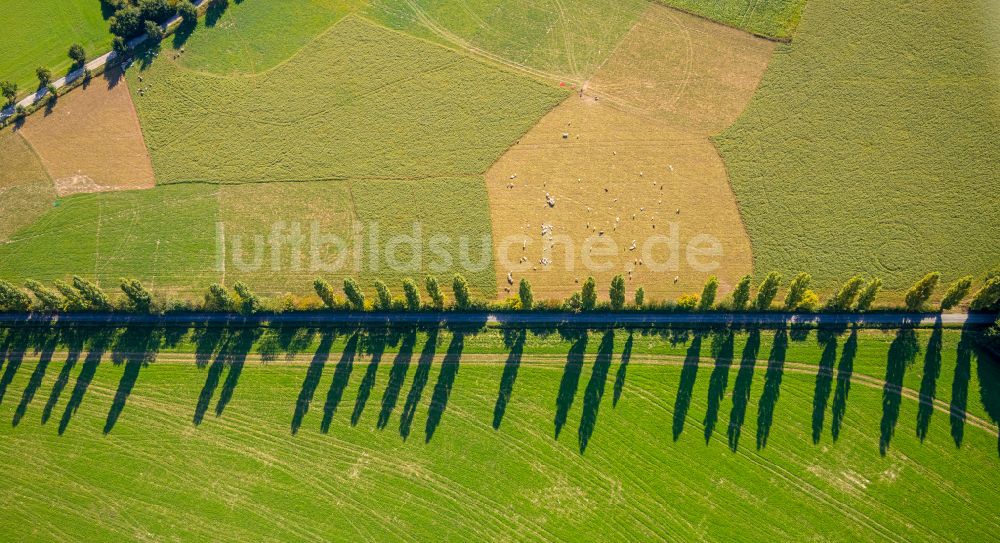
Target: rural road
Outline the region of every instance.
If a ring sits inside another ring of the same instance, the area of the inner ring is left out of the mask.
[[[52,85],[57,89],[61,88],[70,83],[74,82],[83,76],[85,69],[94,71],[116,60],[118,55],[112,50],[86,63],[85,67],[76,69],[65,76],[52,81]],[[15,103],[0,110],[0,122],[14,114],[18,105],[27,108],[43,99],[48,93],[47,87],[41,87],[35,92]],[[165,30],[172,28],[180,23],[181,17],[176,15],[160,26]],[[147,40],[147,35],[143,34],[134,38],[128,42],[129,47],[133,49]],[[210,0],[194,0],[195,7],[199,9]]]
[[[58,315],[35,313],[0,313],[0,325],[40,325],[63,324],[88,325],[184,325],[207,324],[234,326],[259,325],[298,325],[305,326],[418,324],[459,325],[583,325],[596,327],[619,326],[725,325],[748,326],[752,325],[768,327],[800,324],[823,325],[853,325],[877,327],[930,326],[940,319],[941,324],[956,326],[987,326],[995,322],[997,316],[986,313],[908,313],[898,312],[861,314],[843,313],[814,314],[762,313],[660,313],[631,311],[579,313],[556,312],[339,312],[318,311],[273,314],[191,313],[159,315],[119,313],[70,313]]]

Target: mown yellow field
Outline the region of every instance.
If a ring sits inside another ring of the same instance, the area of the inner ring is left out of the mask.
[[[106,77],[96,78],[86,86],[61,96],[54,106],[42,113],[29,116],[20,131],[38,154],[49,175],[53,179],[56,191],[61,196],[79,193],[101,192],[115,190],[149,188],[154,185],[153,170],[135,109],[125,80],[114,72]]]
[[[671,297],[699,290],[707,275],[718,274],[724,292],[753,267],[750,245],[722,160],[708,137],[727,127],[738,116],[756,88],[773,50],[773,43],[661,6],[651,6],[585,88],[552,110],[487,172],[494,237],[497,279],[501,298],[512,293],[519,278],[527,277],[541,298],[562,298],[575,291],[589,274],[595,276],[603,292],[615,274],[625,274],[630,291],[641,286],[654,297]]]
[[[47,175],[38,157],[21,135],[8,130],[0,131],[0,155],[2,162],[0,169],[0,242],[6,242],[12,234],[34,221],[52,206],[55,196],[51,180]]]

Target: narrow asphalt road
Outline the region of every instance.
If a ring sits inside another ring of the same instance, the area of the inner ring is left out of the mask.
[[[594,327],[627,326],[646,327],[722,325],[775,327],[785,325],[831,325],[873,327],[930,326],[940,321],[941,325],[984,327],[994,323],[997,316],[987,313],[912,313],[896,312],[857,314],[851,313],[795,314],[774,312],[744,313],[665,313],[628,311],[579,313],[555,312],[348,312],[317,311],[273,314],[191,313],[159,315],[119,313],[71,313],[56,315],[37,313],[0,313],[0,325],[49,325],[58,324],[81,325],[149,325],[172,326],[205,324],[235,326],[260,325],[295,325],[306,326],[432,324],[445,325],[525,325],[570,325]]]

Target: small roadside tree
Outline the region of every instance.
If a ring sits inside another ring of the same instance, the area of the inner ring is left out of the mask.
[[[864,279],[860,276],[854,276],[848,280],[834,296],[828,300],[826,307],[831,310],[838,311],[848,311],[852,309],[864,285]]]
[[[532,310],[534,302],[532,288],[529,282],[526,278],[521,278],[519,285],[519,298],[522,310]]]
[[[878,294],[882,286],[882,280],[877,277],[871,280],[859,296],[856,308],[859,311],[867,311],[871,309]]]
[[[50,78],[52,77],[51,70],[45,67],[37,67],[36,70],[36,76],[39,82],[39,87],[44,87],[48,86],[52,79]]]
[[[750,287],[752,279],[751,275],[744,275],[737,284],[732,294],[732,306],[735,311],[741,311],[745,309],[749,301],[750,295]]]
[[[381,280],[376,280],[374,284],[376,292],[376,308],[380,310],[388,310],[392,309],[392,298],[391,293],[387,285]]]
[[[80,293],[69,284],[61,280],[56,280],[52,282],[56,289],[65,300],[63,309],[71,311],[78,311],[88,309],[86,301],[81,297]]]
[[[128,43],[123,37],[119,36],[115,36],[112,40],[112,49],[115,53],[119,60],[128,54],[129,50]]]
[[[343,286],[346,298],[352,309],[359,311],[363,311],[365,308],[365,296],[357,282],[352,278],[349,277],[344,280]]]
[[[444,297],[437,279],[432,276],[426,276],[425,285],[428,295],[431,299],[431,304],[433,308],[440,311],[444,308]]]
[[[317,295],[328,309],[336,309],[336,296],[333,287],[325,280],[321,278],[314,279],[314,289]]]
[[[154,42],[158,42],[162,40],[164,36],[164,32],[162,28],[159,24],[152,20],[146,20],[144,24],[144,29],[148,38]]]
[[[699,305],[699,294],[686,294],[679,297],[676,306],[678,310],[685,311],[694,311]]]
[[[15,101],[17,94],[18,86],[16,83],[5,80],[0,82],[0,93],[5,98],[5,103],[9,105]]]
[[[56,311],[63,308],[63,300],[57,291],[46,287],[41,283],[35,280],[28,280],[24,285],[35,297],[38,302],[38,308],[49,311]]]
[[[138,280],[122,278],[120,281],[120,288],[126,297],[127,307],[129,310],[139,312],[147,312],[151,309],[152,303],[152,298],[151,294]]]
[[[636,308],[642,308],[644,304],[644,287],[639,287],[635,292],[634,297],[634,301]]]
[[[470,295],[467,282],[463,276],[459,274],[455,274],[452,283],[452,287],[455,299],[456,307],[463,310],[468,309],[471,305]]]
[[[1000,276],[996,276],[987,280],[987,281],[973,297],[970,303],[970,309],[980,311],[993,309],[1000,301]]]
[[[26,311],[30,306],[30,298],[21,289],[10,283],[4,280],[0,280],[0,310],[5,311]]]
[[[790,283],[788,292],[784,302],[784,310],[793,311],[799,308],[809,288],[811,281],[811,275],[807,273],[803,272],[796,275]]]
[[[778,272],[772,272],[767,275],[758,288],[758,293],[756,299],[755,308],[759,310],[765,310],[769,309],[778,291],[782,277]]]
[[[245,314],[252,314],[260,311],[262,307],[262,303],[259,297],[242,281],[237,281],[234,285],[234,290],[239,297],[240,301],[240,311]]]
[[[209,286],[204,299],[204,309],[211,311],[230,311],[234,306],[234,302],[231,296],[224,286],[218,283],[214,283]]]
[[[68,49],[68,56],[73,62],[75,66],[81,66],[85,64],[86,60],[86,54],[84,48],[79,43],[75,43]]]
[[[404,295],[407,309],[412,311],[416,311],[420,309],[422,304],[418,287],[412,278],[406,278],[403,282]]]
[[[625,281],[623,276],[619,274],[613,277],[611,281],[609,292],[610,306],[612,310],[619,310],[624,307],[626,294],[625,289]]]
[[[705,311],[710,310],[714,306],[719,284],[718,276],[712,275],[707,280],[703,288],[698,307],[698,311]]]
[[[139,34],[142,27],[142,19],[140,10],[134,6],[127,6],[117,11],[109,20],[110,32],[115,35],[127,40]]]
[[[179,16],[183,19],[184,23],[190,25],[196,22],[197,18],[197,9],[190,0],[180,0],[176,5],[176,9]]]
[[[918,311],[922,310],[937,286],[940,279],[940,272],[931,272],[926,275],[915,283],[907,292],[905,296],[904,301],[906,308],[911,311]]]
[[[78,276],[73,276],[73,287],[79,292],[80,296],[86,303],[88,307],[95,310],[104,311],[110,309],[111,305],[107,295],[97,285]]]
[[[597,300],[596,283],[595,279],[589,275],[582,286],[580,300],[581,304],[580,308],[585,311],[593,310],[595,308]]]
[[[942,310],[948,310],[958,305],[970,292],[973,281],[973,276],[965,276],[952,283],[942,299],[940,306]]]

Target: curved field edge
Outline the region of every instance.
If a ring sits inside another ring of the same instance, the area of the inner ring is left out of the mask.
[[[723,155],[750,235],[758,274],[776,270],[788,275],[809,270],[818,286],[827,290],[856,273],[882,277],[896,296],[924,273],[940,270],[946,283],[964,274],[985,272],[1000,262],[1000,251],[992,239],[1000,227],[999,183],[993,173],[1000,151],[988,143],[1000,137],[1000,111],[996,107],[994,84],[999,50],[1000,14],[980,2],[960,11],[926,0],[908,9],[886,9],[878,4],[841,4],[819,1],[809,3],[794,44],[779,46],[760,88],[741,118],[715,141]]]
[[[777,371],[774,333],[761,334],[760,361],[750,375],[742,362],[726,366],[727,341],[703,336],[698,348],[703,367],[629,363],[638,351],[694,350],[694,335],[631,335],[621,330],[568,337],[528,335],[515,370],[498,331],[475,335],[440,331],[428,345],[426,333],[355,337],[350,331],[274,332],[254,340],[273,345],[273,364],[240,361],[249,337],[237,330],[199,336],[200,356],[181,359],[145,359],[135,348],[150,338],[134,328],[124,344],[96,332],[68,364],[62,354],[47,361],[44,338],[40,357],[5,357],[1,415],[17,421],[1,427],[0,452],[12,461],[0,493],[19,502],[2,521],[5,533],[36,537],[110,538],[140,531],[186,539],[246,540],[293,535],[309,538],[473,536],[480,539],[651,538],[689,537],[754,540],[844,536],[884,540],[980,539],[997,528],[996,489],[982,473],[997,466],[996,434],[969,427],[960,448],[955,448],[944,417],[936,412],[922,443],[916,438],[921,406],[905,397],[899,402],[895,435],[885,457],[878,453],[879,432],[885,420],[883,390],[860,382],[851,387],[838,440],[832,441],[825,427],[818,445],[809,439],[823,380],[807,372]],[[857,364],[877,364],[897,340],[899,332],[863,332],[858,335]],[[973,360],[970,395],[995,399],[997,382]],[[815,336],[789,342],[787,361],[796,347],[812,361],[826,358]],[[95,518],[81,503],[105,503],[105,514]],[[954,346],[959,332],[944,331],[943,345]],[[924,349],[934,338],[920,331],[915,342]],[[292,366],[281,362],[292,350],[303,360]],[[557,356],[550,363],[532,358],[545,350]],[[946,347],[942,376],[953,372]],[[733,345],[738,358],[747,347],[743,338]],[[754,447],[766,424],[767,446]],[[498,397],[507,398],[497,425]],[[732,451],[733,428],[742,436]],[[373,354],[385,350],[373,369]]]

